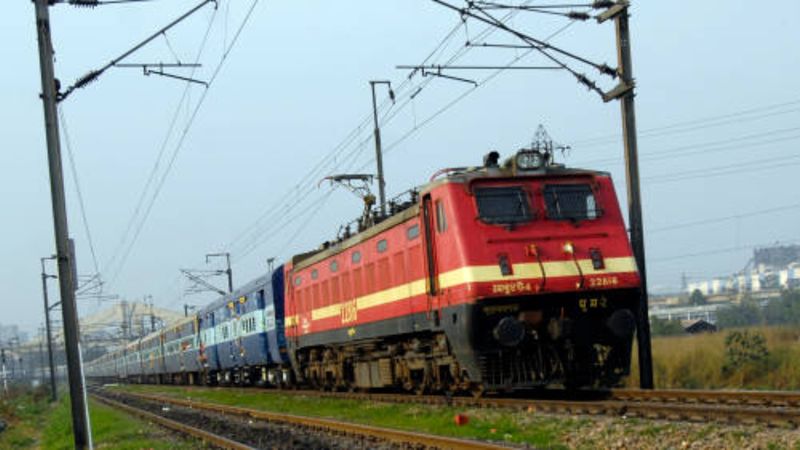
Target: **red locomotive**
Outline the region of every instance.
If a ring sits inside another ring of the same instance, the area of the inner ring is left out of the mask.
[[[285,267],[285,327],[289,354],[297,381],[331,389],[401,387],[411,391],[448,390],[494,391],[562,384],[568,387],[615,385],[629,370],[640,280],[609,173],[574,169],[553,163],[551,152],[524,149],[501,165],[495,151],[486,156],[481,167],[442,170],[408,202],[384,220],[320,250],[294,257]]]

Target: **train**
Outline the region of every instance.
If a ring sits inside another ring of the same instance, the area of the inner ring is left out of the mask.
[[[368,201],[357,232],[347,233],[315,250],[293,256],[274,269],[184,318],[86,364],[87,377],[105,381],[179,384],[246,385],[347,390],[393,389],[416,392],[503,392],[559,386],[570,388],[617,386],[630,372],[632,345],[642,286],[610,173],[570,167],[556,163],[547,148],[521,149],[502,163],[497,152],[486,154],[479,166],[442,169],[425,184],[411,191],[408,201],[392,203],[386,215],[379,215]]]

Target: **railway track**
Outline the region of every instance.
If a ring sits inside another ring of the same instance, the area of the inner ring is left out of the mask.
[[[410,396],[398,394],[353,394],[323,393],[327,396],[353,398],[376,401],[446,404],[464,407],[487,407],[513,409],[535,412],[605,415],[699,422],[714,421],[728,423],[759,424],[800,427],[800,392],[755,391],[645,390],[620,389],[608,391],[582,392],[575,398],[557,398],[457,397],[435,396]]]
[[[630,401],[657,401],[668,402],[701,403],[729,404],[800,407],[800,392],[788,391],[744,391],[722,390],[691,390],[681,389],[659,390],[619,389],[610,391],[611,397],[617,400]]]
[[[261,448],[262,445],[251,445],[238,442],[233,439],[207,432],[144,410],[126,403],[133,399],[135,404],[148,403],[162,409],[169,410],[166,405],[187,410],[244,419],[244,423],[262,422],[268,424],[278,424],[299,429],[299,434],[311,432],[330,436],[336,440],[353,438],[357,444],[347,442],[324,446],[335,448],[388,448],[490,450],[508,449],[509,447],[486,442],[460,439],[358,424],[328,419],[292,415],[224,405],[146,394],[117,392],[112,395],[117,399],[108,399],[108,393],[92,393],[102,401],[119,408],[141,416],[172,429],[201,439],[221,448],[232,449],[246,449]],[[292,448],[296,445],[280,446],[283,442],[267,441],[263,446],[271,448]],[[319,443],[305,446],[312,448],[320,447]]]
[[[619,389],[607,391],[591,391],[581,392],[577,395],[568,395],[564,392],[545,392],[538,397],[515,398],[489,396],[480,398],[437,395],[416,396],[392,393],[363,393],[325,392],[304,390],[279,392],[284,394],[395,403],[408,403],[480,408],[499,408],[535,412],[632,417],[678,421],[706,422],[710,421],[741,424],[761,424],[784,427],[800,427],[800,392],[756,391],[670,390],[654,390]]]
[[[200,440],[218,448],[229,450],[255,450],[250,446],[202,429],[173,420],[137,407],[132,406],[93,392],[92,397],[102,403],[130,414],[141,418],[184,435]]]

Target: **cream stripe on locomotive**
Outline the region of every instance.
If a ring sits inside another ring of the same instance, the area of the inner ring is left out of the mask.
[[[439,288],[449,288],[469,283],[503,281],[514,281],[526,279],[542,279],[542,272],[539,263],[522,263],[513,265],[513,273],[506,276],[502,275],[499,265],[475,266],[470,266],[454,270],[438,275]],[[594,269],[592,261],[588,259],[583,259],[576,261],[558,261],[543,262],[545,276],[549,278],[576,277],[581,273],[585,276],[637,272],[636,264],[633,257],[605,258],[603,269]],[[355,299],[358,310],[379,306],[421,295],[426,292],[426,279],[421,279]],[[312,321],[334,317],[340,314],[342,306],[354,300],[349,300],[343,303],[335,304],[312,310],[311,315]],[[299,324],[298,315],[286,316],[286,327]]]
[[[467,283],[502,281],[513,281],[525,279],[543,279],[541,267],[538,263],[522,263],[513,265],[512,275],[503,276],[499,265],[477,266],[470,266],[458,269],[441,274],[438,279],[440,288],[447,288]],[[637,272],[635,261],[632,257],[621,257],[617,258],[608,258],[604,260],[605,269],[594,269],[592,261],[588,259],[577,260],[578,265],[573,261],[543,262],[544,274],[547,278],[572,277],[592,275]],[[577,270],[580,265],[580,272]]]

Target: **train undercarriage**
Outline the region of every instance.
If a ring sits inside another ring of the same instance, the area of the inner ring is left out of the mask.
[[[635,307],[638,293],[634,291],[619,291],[581,298],[574,295],[542,298],[519,297],[441,309],[429,330],[387,338],[343,344],[301,348],[297,350],[297,378],[303,383],[322,389],[340,390],[390,388],[414,392],[464,392],[481,393],[546,387],[560,385],[570,389],[586,387],[610,387],[618,385],[630,370],[632,340],[635,329]]]
[[[310,387],[318,389],[343,391],[379,389],[400,390],[418,394],[441,392],[482,394],[486,392],[500,392],[561,386],[571,389],[617,386],[630,369],[632,340],[635,328],[636,291],[621,290],[590,296],[506,297],[501,300],[444,308],[425,318],[428,328],[416,332],[344,343],[301,347],[294,350],[295,365],[242,367],[213,372],[183,373],[144,379],[139,381],[176,384],[249,385],[281,388]],[[399,327],[387,322],[388,327]]]

